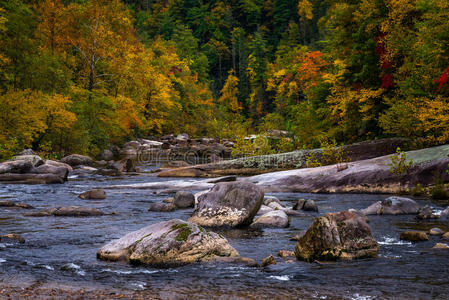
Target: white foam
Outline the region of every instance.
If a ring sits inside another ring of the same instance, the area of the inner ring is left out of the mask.
[[[47,265],[43,265],[44,268],[48,270],[53,270],[55,269],[51,266]]]
[[[80,177],[77,175],[70,175],[69,174],[68,179],[74,179]]]
[[[370,296],[364,295],[366,296],[360,295],[357,293],[353,295],[351,299],[356,300],[367,300],[374,299],[374,296]]]
[[[145,289],[146,284],[142,282],[134,282],[136,283],[131,283],[131,287],[132,286],[138,289],[143,290]]]
[[[378,244],[383,245],[412,245],[412,243],[408,241],[398,240],[398,239],[386,236],[381,238],[383,238],[383,240],[379,241],[378,240]]]
[[[80,266],[73,263],[69,263],[65,266],[69,269],[71,269],[75,271],[75,273],[81,276],[85,276],[85,274],[86,274],[84,270],[82,270]]]
[[[159,272],[158,270],[138,270],[134,271],[120,270],[114,270],[107,268],[109,269],[103,269],[104,272],[111,272],[113,273],[126,275],[133,274],[141,274],[139,273],[146,274],[151,274]]]
[[[0,259],[0,263],[6,262],[6,260],[1,258]]]
[[[381,257],[388,258],[398,259],[402,257],[403,256],[397,255],[388,254],[384,255],[381,255]]]
[[[443,211],[444,210],[433,208],[432,209],[432,213],[435,215],[440,216]]]
[[[279,276],[273,275],[268,277],[270,278],[282,281],[288,281],[290,280],[290,276],[289,275],[285,275]]]

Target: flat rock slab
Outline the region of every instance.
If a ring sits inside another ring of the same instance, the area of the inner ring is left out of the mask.
[[[228,242],[225,238],[213,232],[207,231],[198,225],[177,219],[173,220],[157,223],[127,234],[121,238],[113,241],[99,249],[96,257],[103,260],[118,261],[122,260],[137,264],[144,264],[159,267],[166,267],[177,266],[202,261],[209,261],[216,257],[238,257],[238,253]]]
[[[449,175],[445,172],[449,163],[448,152],[449,154],[449,145],[445,145],[436,147],[406,152],[408,158],[413,160],[414,164],[409,170],[407,174],[395,174],[390,171],[391,155],[383,156],[370,159],[346,163],[347,168],[343,170],[337,165],[332,165],[314,168],[309,168],[275,172],[245,178],[240,180],[251,182],[261,186],[265,192],[289,192],[322,193],[345,193],[349,192],[366,193],[397,193],[403,190],[416,186],[418,183],[424,186],[432,185],[434,172],[441,174],[445,182],[449,182]]]
[[[222,226],[235,227],[249,225],[260,208],[263,200],[264,194],[261,188],[250,183],[242,182],[227,182],[216,184],[211,190],[203,194],[198,197],[198,204],[192,216],[187,221],[209,227],[218,227]]]
[[[62,207],[46,209],[37,212],[27,213],[23,216],[40,217],[50,216],[73,217],[78,217],[101,216],[106,214],[99,209],[86,207],[74,206],[67,207]]]
[[[4,201],[0,201],[0,207],[18,208],[27,209],[33,209],[34,207],[28,204],[22,203],[17,203],[10,200],[6,200]]]

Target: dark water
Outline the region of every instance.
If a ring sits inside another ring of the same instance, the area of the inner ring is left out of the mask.
[[[398,240],[400,233],[407,229],[439,227],[448,230],[443,223],[416,222],[413,216],[391,216],[369,217],[374,236],[380,242],[380,257],[376,259],[321,264],[300,262],[286,263],[277,257],[278,264],[265,269],[252,268],[226,264],[196,264],[178,268],[162,270],[144,267],[133,267],[123,263],[102,262],[96,259],[96,252],[102,245],[125,234],[153,223],[175,218],[188,219],[192,210],[182,210],[170,213],[147,212],[150,203],[160,201],[170,195],[164,194],[155,194],[150,190],[107,190],[108,199],[96,201],[78,199],[78,194],[92,187],[165,180],[150,176],[134,176],[117,178],[93,177],[72,179],[64,185],[0,185],[0,197],[30,204],[38,208],[77,205],[95,207],[109,213],[114,211],[118,214],[89,218],[45,217],[41,218],[25,217],[21,214],[28,211],[9,208],[0,208],[0,234],[13,233],[21,234],[26,240],[25,244],[0,244],[0,283],[20,282],[57,283],[66,285],[96,287],[124,290],[151,290],[163,298],[189,297],[202,298],[214,298],[219,296],[237,298],[302,298],[304,294],[315,298],[380,299],[389,298],[412,299],[447,299],[449,294],[449,251],[429,249],[437,242],[441,242],[440,237],[430,237],[430,241],[414,244]],[[279,250],[293,250],[296,243],[288,239],[299,231],[309,227],[314,217],[323,213],[339,211],[351,208],[360,209],[388,196],[383,195],[331,194],[322,195],[279,193],[274,195],[290,206],[297,197],[316,199],[320,210],[319,214],[311,213],[306,217],[293,217],[290,228],[284,229],[272,229],[259,233],[246,230],[236,230],[223,233],[242,256],[250,257],[259,262],[270,254],[276,255]],[[445,208],[424,200],[418,200],[421,205],[429,204],[437,211]]]

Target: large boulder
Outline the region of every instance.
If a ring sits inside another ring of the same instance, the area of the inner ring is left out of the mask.
[[[295,254],[298,260],[302,260],[310,262],[317,260],[322,260],[324,261],[341,259],[346,260],[371,257],[375,258],[378,255],[379,247],[377,242],[372,235],[370,228],[363,217],[356,213],[348,211],[334,213],[329,213],[323,216],[316,218],[311,226],[303,236],[299,238],[298,242],[295,249]]]
[[[259,187],[251,183],[243,182],[225,182],[216,184],[211,190],[198,197],[198,205],[189,221],[204,226],[215,227],[224,226],[235,227],[249,225],[260,208],[263,200],[264,194],[263,190]]]
[[[179,208],[189,208],[194,207],[195,202],[195,198],[193,194],[190,192],[182,191],[180,191],[176,193],[174,197],[174,204]]]
[[[83,165],[87,166],[91,166],[95,163],[94,162],[90,157],[82,155],[77,154],[74,154],[67,156],[62,159],[61,158],[61,162],[65,163],[73,167],[76,166]]]
[[[73,168],[69,165],[65,163],[57,161],[49,160],[45,160],[45,164],[48,165],[49,165],[57,167],[63,167],[67,168],[68,171],[71,172],[73,171]]]
[[[23,174],[31,172],[34,168],[34,166],[32,162],[25,160],[18,160],[14,161],[7,161],[3,163],[0,163],[0,174],[5,174],[9,173],[18,174]]]
[[[389,215],[410,214],[418,214],[420,207],[418,203],[411,199],[397,196],[392,196],[382,201],[378,201],[367,208],[362,210],[361,212],[366,215]]]
[[[9,182],[17,184],[47,184],[60,183],[64,183],[64,179],[58,175],[46,173],[44,174],[36,174],[32,173],[24,174],[9,173],[1,174],[0,172],[0,182]]]
[[[282,210],[274,210],[272,211],[267,213],[257,218],[250,226],[252,228],[260,229],[265,228],[285,228],[289,226],[289,219],[286,213]]]
[[[112,241],[98,250],[97,255],[99,259],[115,261],[123,260],[138,264],[144,264],[159,267],[179,266],[200,261],[207,261],[219,257],[238,257],[238,253],[228,242],[225,238],[213,232],[208,231],[195,224],[183,221],[178,219],[167,221],[151,225],[130,233],[117,240]]]
[[[53,174],[58,176],[64,180],[62,181],[66,181],[68,177],[69,171],[68,167],[62,166],[56,166],[48,164],[44,164],[39,166],[33,170],[33,173],[40,174]]]

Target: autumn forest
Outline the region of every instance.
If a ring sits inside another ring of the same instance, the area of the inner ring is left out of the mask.
[[[421,0],[92,0],[0,0],[0,158],[6,158],[25,148],[61,156],[68,153],[97,154],[110,144],[121,144],[134,138],[185,132],[194,137],[235,138],[272,129],[286,130],[293,133],[292,149],[318,147],[326,141],[342,144],[384,137],[407,137],[422,145],[437,145],[449,142],[449,1]]]

